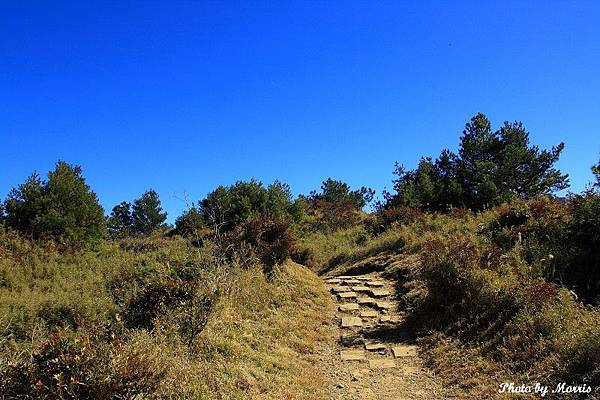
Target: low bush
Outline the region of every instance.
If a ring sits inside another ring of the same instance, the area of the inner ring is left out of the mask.
[[[522,256],[535,274],[557,284],[567,286],[589,302],[597,302],[600,295],[600,256],[597,249],[600,244],[600,195],[591,192],[580,196],[574,196],[565,203],[549,198],[514,202],[496,209],[497,216],[486,229],[491,240],[507,252],[518,244],[522,249]]]
[[[36,349],[29,358],[24,357],[5,366],[0,373],[0,391],[8,398],[75,399],[138,398],[155,392],[165,375],[165,371],[157,361],[156,354],[142,352],[114,337],[106,327],[88,327],[75,333],[67,330],[56,330]]]
[[[128,328],[140,328],[149,330],[153,329],[156,317],[167,310],[190,300],[193,296],[192,292],[193,286],[189,282],[173,279],[169,279],[165,281],[154,282],[143,288],[138,295],[127,304],[124,310],[124,322]]]
[[[392,208],[382,208],[375,213],[370,215],[365,221],[365,226],[368,231],[374,235],[378,235],[386,231],[394,224],[407,224],[416,222],[422,218],[423,214],[420,209],[413,207],[400,205]]]
[[[294,242],[290,228],[288,223],[284,221],[276,221],[266,218],[258,218],[247,223],[245,227],[245,240],[255,248],[259,255],[265,267],[265,272],[268,277],[272,275],[274,267],[283,263],[290,255],[294,246]]]

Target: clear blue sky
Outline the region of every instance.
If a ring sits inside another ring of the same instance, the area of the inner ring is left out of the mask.
[[[59,2],[0,1],[0,197],[35,170],[45,174],[59,158],[80,165],[107,212],[118,202],[135,198],[151,186],[159,192],[172,222],[182,209],[184,192],[195,201],[218,185],[255,177],[267,183],[277,179],[290,183],[295,194],[309,192],[330,176],[357,186],[368,185],[379,191],[391,183],[394,160],[413,168],[421,155],[437,155],[444,146],[455,150],[464,123],[477,112],[485,112],[496,126],[505,120],[522,120],[535,143],[547,148],[564,140],[566,147],[558,167],[571,175],[572,191],[580,191],[591,179],[590,167],[600,156],[600,1],[538,1],[375,2],[371,1],[209,2]]]

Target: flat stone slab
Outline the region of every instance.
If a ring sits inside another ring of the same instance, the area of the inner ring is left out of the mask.
[[[342,317],[342,318],[341,324],[342,328],[356,327],[362,327],[362,320],[358,317]]]
[[[384,289],[371,289],[370,292],[371,296],[379,298],[382,297],[390,296],[392,294],[391,291]]]
[[[347,276],[341,275],[343,276],[338,276],[335,278],[343,280],[346,279],[354,279],[357,277],[353,276]]]
[[[355,303],[346,303],[338,306],[339,311],[341,311],[345,312],[359,310],[359,305]]]
[[[340,299],[352,299],[357,298],[358,294],[355,292],[342,292],[337,294]]]
[[[375,351],[384,350],[388,347],[384,344],[382,343],[365,343],[365,349],[369,351]]]
[[[329,278],[331,279],[327,279],[324,281],[328,284],[338,284],[342,281],[340,279],[336,278]]]
[[[375,299],[365,296],[361,297],[358,297],[357,300],[358,304],[365,305],[371,305],[376,306],[378,302]]]
[[[358,276],[354,278],[360,280],[365,281],[369,281],[374,280],[373,277],[367,276]]]
[[[340,353],[341,359],[344,361],[359,361],[364,360],[366,359],[364,351],[361,349],[354,349],[350,350],[341,350]]]
[[[377,308],[381,309],[386,310],[390,309],[394,307],[394,303],[381,301],[376,301],[375,304]],[[359,303],[360,305],[360,302]]]
[[[405,346],[400,346],[394,347],[392,348],[392,352],[395,358],[406,357],[416,357],[417,355],[417,346],[409,345]]]
[[[360,316],[366,318],[370,318],[379,316],[379,314],[377,311],[371,310],[365,310],[360,312]]]
[[[350,285],[348,286],[355,285],[360,285],[362,282],[358,280],[354,279],[349,279],[351,280],[344,280],[340,283],[343,285]]]
[[[363,286],[352,286],[351,289],[356,292],[369,293],[371,289],[369,287]]]
[[[384,286],[384,282],[382,281],[367,281],[366,284],[367,286],[376,287],[380,287]]]
[[[387,315],[380,317],[380,322],[384,323],[388,322],[389,323],[397,323],[402,321],[403,319],[403,317],[395,315],[393,316]]]
[[[348,292],[351,291],[351,288],[347,286],[335,286],[331,288],[331,291],[334,293]]]
[[[347,335],[341,335],[340,338],[340,343],[344,346],[362,346],[364,343],[364,339],[361,335],[355,334],[351,334]]]
[[[390,359],[384,358],[382,359],[377,359],[369,360],[369,367],[372,369],[380,369],[393,368],[396,366],[395,361],[394,359]]]

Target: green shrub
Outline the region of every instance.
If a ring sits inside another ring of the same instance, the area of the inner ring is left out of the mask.
[[[593,386],[599,382],[600,359],[596,355],[598,350],[600,319],[596,312],[583,308],[574,301],[572,293],[551,280],[550,276],[537,272],[529,258],[535,245],[539,247],[539,254],[547,254],[568,245],[555,239],[571,226],[573,206],[547,200],[537,200],[532,202],[513,203],[507,207],[476,216],[480,223],[471,225],[466,234],[440,235],[448,226],[437,232],[414,238],[426,242],[417,249],[422,258],[422,265],[415,276],[425,284],[425,298],[416,303],[419,327],[424,332],[440,332],[459,341],[464,346],[509,373],[546,382],[585,382]],[[498,246],[498,232],[505,232],[511,239],[511,246]],[[423,222],[405,228],[414,231],[424,229]],[[436,219],[423,221],[431,227],[437,226]],[[440,221],[449,222],[448,217],[440,217]],[[522,241],[515,239],[520,232]],[[531,239],[543,239],[538,242]]]
[[[571,262],[561,273],[565,283],[572,287],[584,298],[596,302],[600,301],[600,193],[588,193],[582,196],[578,196],[573,199],[573,217],[570,241],[562,244],[565,246],[571,245],[576,249]]]
[[[331,264],[331,260],[343,252],[347,254],[363,246],[357,244],[357,242],[363,242],[361,238],[365,236],[366,232],[364,227],[360,225],[356,225],[346,229],[340,229],[336,231],[328,233],[321,231],[312,231],[300,236],[296,243],[295,250],[296,254],[304,254],[310,262],[307,265],[316,270],[322,270]]]
[[[547,198],[514,202],[496,209],[497,216],[486,230],[492,241],[507,252],[518,244],[522,249],[523,258],[530,266],[534,273],[560,285],[564,285],[576,291],[578,295],[590,302],[596,302],[600,294],[600,254],[598,250],[600,243],[600,195],[591,192],[578,196],[573,196],[566,202],[561,202],[555,199]]]
[[[198,203],[198,210],[206,226],[211,228],[216,236],[242,226],[250,220],[260,218],[266,218],[274,220],[293,220],[297,221],[302,218],[302,209],[301,202],[293,202],[289,185],[276,181],[265,188],[261,182],[254,179],[248,181],[239,181],[229,186],[219,186]]]
[[[202,215],[200,211],[193,205],[189,210],[185,211],[182,215],[177,218],[175,222],[175,228],[173,233],[183,236],[188,236],[197,239],[200,237],[201,233],[205,228],[205,223]]]
[[[293,261],[302,265],[304,265],[312,269],[312,268],[316,267],[315,260],[315,254],[313,249],[309,248],[301,248],[301,249],[296,246],[292,252],[290,256]]]

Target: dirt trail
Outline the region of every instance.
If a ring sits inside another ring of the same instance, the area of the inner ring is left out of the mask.
[[[380,275],[372,273],[367,275],[329,277],[325,281],[336,300],[335,323],[337,327],[328,348],[321,353],[320,361],[321,367],[329,383],[328,399],[394,400],[411,399],[462,399],[468,397],[450,388],[446,388],[431,372],[424,368],[418,354],[418,348],[405,321],[405,316],[398,309],[393,282],[383,279]]]

